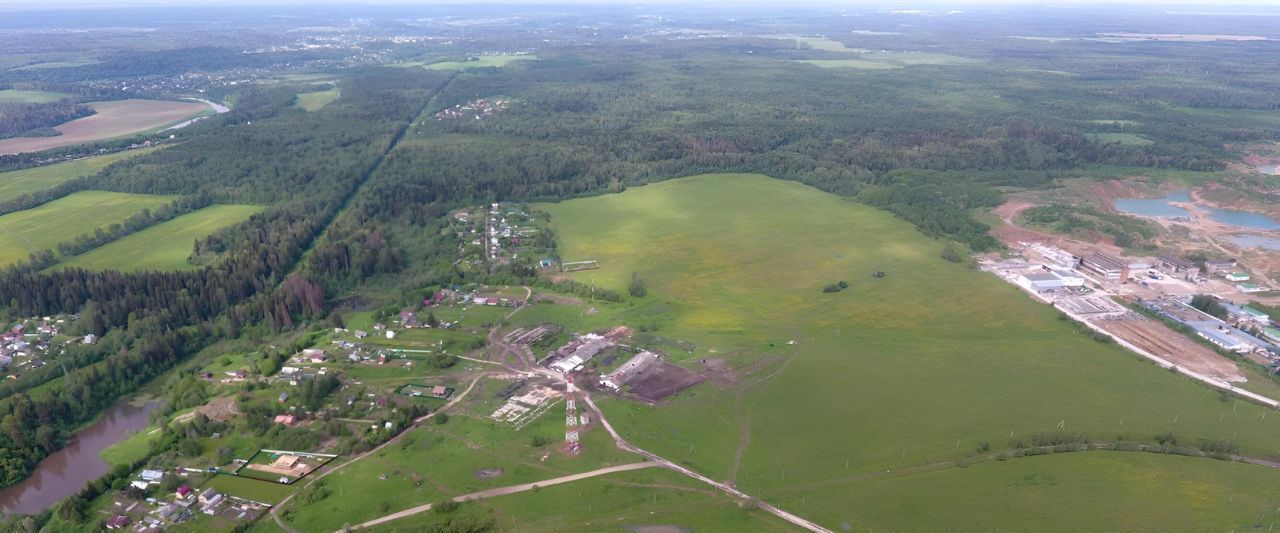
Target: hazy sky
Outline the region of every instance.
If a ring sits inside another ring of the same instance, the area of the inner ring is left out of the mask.
[[[85,6],[103,7],[118,6],[210,6],[243,5],[419,5],[442,4],[623,4],[688,5],[692,4],[729,6],[736,5],[829,5],[835,7],[891,8],[896,9],[961,8],[965,6],[1103,6],[1143,5],[1148,6],[1201,6],[1219,9],[1230,6],[1280,6],[1280,0],[1225,0],[1218,2],[1211,0],[965,0],[950,1],[870,0],[715,0],[460,0],[0,0],[0,6],[66,7]]]

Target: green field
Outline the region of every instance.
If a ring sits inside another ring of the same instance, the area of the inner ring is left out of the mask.
[[[118,152],[116,153],[26,169],[0,173],[0,201],[7,201],[21,195],[49,188],[75,178],[92,175],[113,162],[149,153],[159,148],[145,148]]]
[[[1143,146],[1150,145],[1154,143],[1151,139],[1139,134],[1129,133],[1091,133],[1086,136],[1091,140],[1102,143],[1117,143],[1125,145]]]
[[[263,206],[243,205],[215,205],[192,212],[142,230],[60,263],[58,267],[76,267],[95,270],[110,269],[123,271],[152,270],[186,270],[199,268],[186,262],[192,251],[193,242],[224,228],[246,220],[252,215],[263,210]]]
[[[261,502],[273,504],[283,499],[293,492],[297,487],[277,483],[267,482],[230,475],[215,475],[208,479],[200,488],[212,487],[226,494]],[[269,516],[266,520],[270,521]]]
[[[794,527],[763,511],[745,511],[732,499],[682,475],[664,469],[652,468],[644,470],[617,473],[522,493],[493,498],[470,504],[492,510],[497,531],[546,532],[571,531],[625,531],[629,526],[674,526],[673,531],[718,531],[722,532],[795,531]],[[378,527],[373,531],[422,531],[440,517],[432,513],[423,513]]]
[[[27,259],[30,253],[55,248],[58,243],[73,240],[81,234],[92,233],[98,228],[121,222],[145,208],[155,209],[172,201],[170,196],[136,194],[96,191],[81,191],[31,209],[0,216],[0,265],[12,264]]]
[[[459,70],[472,68],[493,67],[503,67],[519,61],[533,60],[538,58],[534,55],[483,55],[472,61],[450,61],[433,63],[425,65],[425,68],[436,70]]]
[[[857,525],[859,531],[1223,531],[1267,530],[1280,520],[1280,471],[1266,467],[1147,453],[1098,451],[1037,456],[942,470],[913,473],[891,473],[826,493],[815,491],[783,497],[785,508],[827,521],[844,520]]]
[[[860,59],[833,59],[829,60],[799,60],[799,62],[813,65],[825,68],[851,68],[873,70],[885,70],[902,68],[901,66],[875,61]]]
[[[12,69],[10,70],[39,70],[59,68],[67,68],[91,65],[100,63],[100,61],[89,59],[80,59],[80,60],[44,62],[31,64]]]
[[[671,354],[696,368],[702,359],[722,358],[730,366],[758,363],[736,377],[740,385],[705,384],[653,408],[614,400],[601,402],[613,423],[637,445],[776,502],[782,498],[823,499],[832,509],[817,516],[831,529],[858,518],[837,494],[860,487],[857,480],[874,473],[922,465],[974,460],[983,441],[994,453],[1039,435],[1084,434],[1094,441],[1109,442],[1120,436],[1150,442],[1154,435],[1172,431],[1183,443],[1224,439],[1236,442],[1245,454],[1274,457],[1280,449],[1280,424],[1261,407],[1224,399],[1216,392],[1144,362],[1124,350],[1076,333],[1052,311],[991,275],[946,262],[938,256],[945,243],[922,237],[912,226],[887,214],[799,184],[755,175],[708,175],[631,188],[624,193],[538,206],[551,214],[562,258],[600,260],[601,269],[573,274],[577,280],[625,292],[633,271],[646,279],[650,295],[637,304],[661,336],[695,342],[694,352]],[[973,511],[1036,524],[1036,510],[997,512],[997,499]],[[851,284],[845,291],[827,295],[821,288],[842,279]],[[1141,513],[1154,516],[1170,512],[1177,502],[1167,507],[1145,507]],[[1113,483],[1131,483],[1125,471],[1116,470]],[[886,523],[884,529],[910,529],[908,522]],[[1204,468],[1228,468],[1227,464],[1203,459]],[[1088,510],[1066,500],[1062,512]]]
[[[121,464],[128,465],[139,459],[147,456],[151,440],[160,433],[151,434],[154,428],[147,427],[100,451],[98,456],[109,464],[114,465]]]
[[[0,91],[0,104],[13,103],[40,103],[55,102],[65,98],[71,98],[73,95],[67,93],[36,91],[30,91],[6,89]]]
[[[337,87],[326,90],[313,92],[299,93],[296,97],[295,105],[307,111],[316,111],[324,107],[336,99],[341,95]]]
[[[842,42],[836,40],[825,38],[799,37],[794,39],[801,47],[819,50],[835,52],[846,52],[855,53],[860,51],[850,49]]]
[[[1135,127],[1140,125],[1140,123],[1134,120],[1114,119],[1099,119],[1095,120],[1086,121],[1092,124],[1105,125],[1111,125],[1131,127]]]
[[[819,59],[799,60],[799,62],[810,64],[826,68],[850,68],[886,70],[918,65],[961,65],[977,63],[977,60],[945,54],[910,52],[870,52],[858,54],[857,58],[843,59]]]
[[[290,525],[302,531],[318,531],[330,529],[333,524],[358,523],[392,512],[454,496],[487,489],[537,481],[590,470],[606,465],[638,462],[642,458],[618,450],[604,431],[598,428],[583,435],[583,453],[575,458],[553,451],[545,461],[541,458],[544,448],[533,448],[530,443],[533,435],[540,435],[561,443],[564,427],[563,404],[517,433],[512,426],[493,422],[485,417],[500,403],[493,395],[508,382],[484,381],[451,415],[447,424],[428,423],[410,430],[398,443],[323,478],[332,496],[315,504],[299,507]],[[501,468],[504,472],[496,478],[477,478],[477,469]],[[386,511],[378,508],[384,501],[387,505]]]

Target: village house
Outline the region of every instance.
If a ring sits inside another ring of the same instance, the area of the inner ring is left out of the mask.
[[[327,355],[323,349],[313,348],[310,348],[302,350],[302,356],[303,360],[315,363],[325,362]]]
[[[123,529],[128,527],[130,523],[129,517],[122,515],[116,515],[106,522],[105,527],[110,530]]]
[[[275,416],[273,421],[274,423],[283,425],[287,427],[292,427],[297,424],[297,420],[296,416],[289,414],[281,414],[276,416]]]
[[[207,505],[216,498],[222,498],[222,494],[214,488],[208,488],[198,496],[198,500],[201,505]]]
[[[178,499],[184,499],[191,495],[193,491],[188,485],[182,485],[176,489],[175,494]]]

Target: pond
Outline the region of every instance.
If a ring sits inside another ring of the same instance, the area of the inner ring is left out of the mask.
[[[1151,217],[1190,217],[1190,212],[1180,207],[1173,205],[1169,202],[1191,203],[1191,199],[1188,191],[1184,190],[1169,191],[1164,198],[1150,199],[1133,198],[1127,199],[1116,199],[1115,208],[1122,212]]]
[[[97,456],[100,451],[147,427],[149,413],[157,406],[157,402],[149,402],[141,406],[121,402],[107,409],[99,419],[88,427],[78,432],[64,448],[55,452],[39,463],[33,473],[25,480],[0,492],[0,511],[7,515],[40,513],[83,488],[86,482],[100,477],[108,472],[109,465]]]
[[[1238,246],[1245,248],[1259,248],[1280,251],[1280,238],[1255,235],[1238,234],[1231,237],[1231,240]]]
[[[1189,217],[1191,212],[1170,203],[1193,203],[1188,190],[1176,190],[1168,192],[1164,198],[1150,199],[1119,199],[1115,201],[1115,208],[1122,212],[1143,216],[1168,218]],[[1209,213],[1210,219],[1226,224],[1242,227],[1267,230],[1280,229],[1280,223],[1264,214],[1237,210],[1216,208],[1194,204]]]

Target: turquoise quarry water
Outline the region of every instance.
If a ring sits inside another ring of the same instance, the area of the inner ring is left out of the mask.
[[[1170,202],[1180,202],[1187,203],[1191,202],[1188,190],[1170,191],[1164,198],[1154,199],[1119,199],[1115,201],[1115,208],[1120,211],[1143,216],[1154,217],[1189,217],[1191,213],[1182,208],[1170,204]]]
[[[1151,217],[1187,217],[1191,214],[1185,209],[1170,204],[1170,202],[1191,203],[1189,192],[1185,190],[1178,190],[1168,192],[1164,198],[1154,199],[1118,199],[1115,203],[1115,208],[1122,212]],[[1199,206],[1209,212],[1212,219],[1222,223],[1242,227],[1267,230],[1280,229],[1280,222],[1262,214],[1236,210],[1215,208]]]
[[[1244,248],[1249,248],[1254,247],[1280,251],[1280,238],[1274,237],[1269,237],[1253,235],[1235,235],[1230,238],[1235,244]]]

